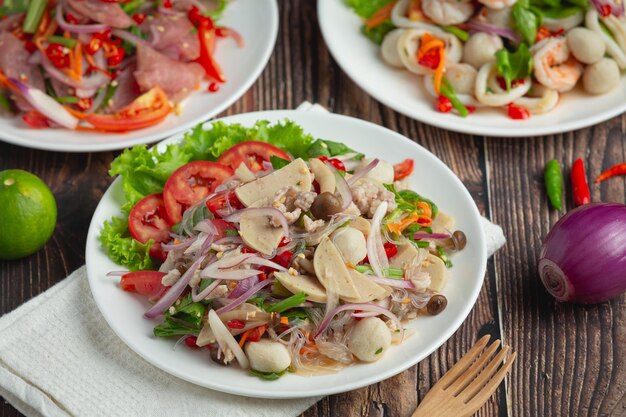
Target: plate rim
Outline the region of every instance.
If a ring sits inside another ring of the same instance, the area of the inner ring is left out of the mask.
[[[0,141],[27,148],[49,151],[76,153],[101,152],[120,150],[136,145],[156,143],[185,131],[200,123],[208,121],[228,108],[242,97],[246,92],[258,79],[267,66],[275,47],[280,26],[278,0],[265,0],[270,9],[271,20],[263,23],[270,26],[270,40],[262,51],[260,62],[255,68],[236,89],[230,97],[202,115],[182,124],[174,126],[162,132],[152,133],[147,140],[144,135],[133,139],[111,142],[87,144],[59,144],[21,138],[19,134],[0,130]],[[66,130],[61,128],[58,135],[63,135]]]
[[[478,278],[472,292],[467,298],[469,302],[465,304],[453,323],[435,342],[428,345],[420,355],[411,356],[399,366],[391,367],[387,372],[376,374],[360,380],[341,383],[339,390],[335,387],[320,388],[301,393],[297,392],[277,393],[269,389],[261,392],[241,386],[221,385],[212,381],[200,382],[179,371],[174,367],[159,363],[134,346],[133,341],[128,340],[118,331],[117,323],[112,323],[103,312],[102,301],[93,289],[97,274],[91,254],[100,251],[98,236],[101,228],[101,224],[95,224],[96,215],[100,209],[104,194],[97,206],[89,226],[85,252],[87,274],[90,290],[97,306],[107,324],[120,339],[134,352],[153,366],[169,374],[196,385],[231,394],[250,397],[273,399],[286,399],[303,398],[324,395],[330,395],[353,390],[385,380],[404,371],[425,359],[452,337],[465,321],[476,304],[480,292],[484,284],[487,262],[486,236],[480,222],[481,215],[470,193],[457,175],[440,159],[426,148],[397,132],[374,123],[353,117],[331,113],[309,112],[331,119],[336,119],[346,123],[366,125],[370,128],[396,137],[400,140],[418,148],[419,152],[429,153],[435,164],[450,172],[452,181],[456,182],[462,191],[464,198],[471,202],[471,216],[478,226],[477,247],[479,260],[477,270]],[[261,121],[271,115],[271,121],[288,118],[298,123],[297,117],[307,112],[295,110],[269,110],[237,114],[209,121],[205,125],[220,121],[228,123],[237,123],[237,118],[248,117]],[[161,141],[153,146],[175,142],[183,139],[185,133],[180,133]],[[117,177],[107,189],[105,193],[121,180]]]
[[[496,127],[469,125],[461,123],[450,123],[440,118],[429,119],[430,114],[421,114],[396,105],[392,99],[380,94],[367,84],[359,81],[358,71],[353,70],[336,45],[329,39],[333,28],[325,18],[328,14],[325,8],[332,7],[330,2],[336,2],[341,0],[318,0],[317,7],[318,20],[323,39],[333,58],[345,74],[360,88],[377,101],[405,116],[422,123],[449,131],[479,136],[500,137],[533,137],[565,133],[596,125],[626,112],[626,101],[621,105],[600,114],[572,121],[543,126],[526,126]],[[624,76],[621,81],[624,82]]]

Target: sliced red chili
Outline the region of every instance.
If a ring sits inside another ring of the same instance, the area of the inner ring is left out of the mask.
[[[218,91],[219,91],[219,84],[215,82],[211,82],[208,87],[208,91],[214,93]]]
[[[140,24],[144,22],[146,18],[146,15],[142,13],[135,13],[134,15],[133,13],[132,19],[138,24]]]
[[[289,263],[293,255],[293,252],[289,251],[284,251],[273,259],[274,262],[286,268],[290,267],[289,266]]]
[[[346,170],[345,164],[340,160],[336,158],[329,158],[325,156],[321,156],[317,158],[323,162],[327,162],[331,164],[335,169],[340,170],[345,172]]]
[[[188,336],[184,341],[187,347],[191,348],[192,349],[199,349],[199,347],[197,345],[197,337],[195,336]]]
[[[52,43],[47,46],[46,51],[45,49],[46,56],[55,67],[60,68],[65,68],[69,66],[69,56],[67,52],[67,48],[59,44]]]
[[[509,118],[516,120],[524,120],[529,118],[530,114],[528,110],[522,107],[517,106],[511,103],[508,107],[507,111]]]
[[[391,258],[396,255],[398,251],[397,247],[393,243],[387,242],[383,244],[385,245],[384,246],[385,252],[387,256],[387,258]]]
[[[107,58],[107,64],[112,67],[114,67],[118,65],[123,61],[125,54],[125,49],[119,46],[116,50],[115,54],[114,54]]]
[[[78,103],[76,105],[81,111],[85,111],[90,110],[93,104],[93,98],[89,97],[91,98],[85,98],[79,99]]]
[[[227,322],[227,327],[233,329],[243,329],[245,326],[245,322],[241,320],[235,319],[234,319]]]
[[[427,51],[426,51],[424,55],[418,61],[419,64],[426,67],[434,70],[438,68],[440,63],[440,52],[439,48],[433,48]]]
[[[447,113],[451,111],[453,107],[451,102],[450,99],[444,96],[440,96],[437,98],[436,105],[437,111],[438,111],[442,113]]]

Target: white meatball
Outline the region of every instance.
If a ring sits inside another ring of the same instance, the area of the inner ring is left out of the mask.
[[[471,64],[450,64],[446,70],[446,77],[449,81],[452,87],[457,94],[473,94],[477,72],[477,71]]]
[[[391,343],[391,333],[389,329],[382,320],[376,317],[371,317],[360,320],[354,327],[347,344],[350,351],[359,359],[366,362],[374,362],[381,358],[388,349]]]
[[[498,36],[482,32],[478,32],[470,37],[468,41],[465,44],[463,50],[463,61],[477,68],[481,68],[484,64],[496,61],[495,60],[495,53],[503,47],[502,39]]]
[[[355,265],[364,259],[367,254],[366,240],[362,232],[352,227],[344,227],[337,230],[332,238],[333,242],[341,254],[344,260]]]
[[[245,347],[245,352],[250,363],[251,368],[259,372],[272,373],[277,373],[283,371],[291,365],[291,357],[288,350],[283,344],[265,339],[255,342],[248,342]]]
[[[394,67],[405,68],[401,58],[399,50],[399,40],[403,35],[406,29],[402,29],[398,28],[391,31],[385,36],[381,45],[381,54],[385,62]]]
[[[586,91],[592,94],[604,94],[616,88],[620,82],[620,71],[616,62],[609,58],[602,58],[601,60],[586,67],[583,77],[583,86]]]
[[[582,27],[578,27],[569,31],[566,36],[570,51],[578,61],[587,64],[592,64],[601,60],[606,51],[606,45],[600,36],[593,31]]]
[[[376,167],[375,167],[366,174],[366,177],[374,180],[379,182],[383,184],[388,184],[393,183],[394,179],[394,174],[393,165],[388,162],[379,159],[379,162]],[[358,169],[362,168],[368,165],[372,160],[372,158],[364,158],[361,163]]]

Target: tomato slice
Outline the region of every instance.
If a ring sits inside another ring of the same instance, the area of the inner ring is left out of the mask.
[[[194,204],[210,195],[225,179],[233,176],[233,170],[223,164],[207,161],[195,161],[184,165],[177,169],[170,177],[165,185],[163,193],[166,213],[171,224],[178,224],[182,219],[182,213],[188,208]]]
[[[238,199],[233,191],[231,191],[214,197],[207,201],[206,205],[209,210],[216,216],[220,216],[219,211],[223,209],[227,208],[227,200],[231,207],[236,209],[240,209],[244,208],[243,204]]]
[[[164,255],[160,244],[169,240],[170,225],[167,221],[163,195],[159,193],[146,196],[136,204],[131,210],[128,221],[131,236],[139,242],[144,243],[151,239],[155,242],[150,249],[150,255],[157,258],[164,259]]]
[[[394,181],[402,179],[411,175],[414,169],[414,159],[405,159],[405,160],[393,166],[394,170]]]
[[[264,142],[256,141],[247,141],[238,144],[232,147],[221,155],[218,162],[231,167],[233,170],[237,169],[242,162],[253,172],[257,172],[263,170],[262,162],[265,161],[269,162],[271,156],[276,156],[288,160],[292,159],[286,152],[275,146]]]
[[[162,278],[165,274],[164,272],[152,271],[136,271],[124,274],[121,279],[120,284],[123,290],[138,293],[152,299],[160,298],[167,289],[161,282]]]
[[[218,231],[218,235],[217,235],[215,240],[218,240],[226,236],[226,230],[231,229],[237,229],[234,225],[222,219],[213,219],[212,222]]]

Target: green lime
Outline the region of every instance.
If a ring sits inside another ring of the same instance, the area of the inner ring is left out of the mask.
[[[33,254],[45,244],[51,236],[55,228],[57,213],[56,203],[53,195],[47,185],[38,177],[28,172],[16,169],[0,171],[0,259],[16,259]]]

